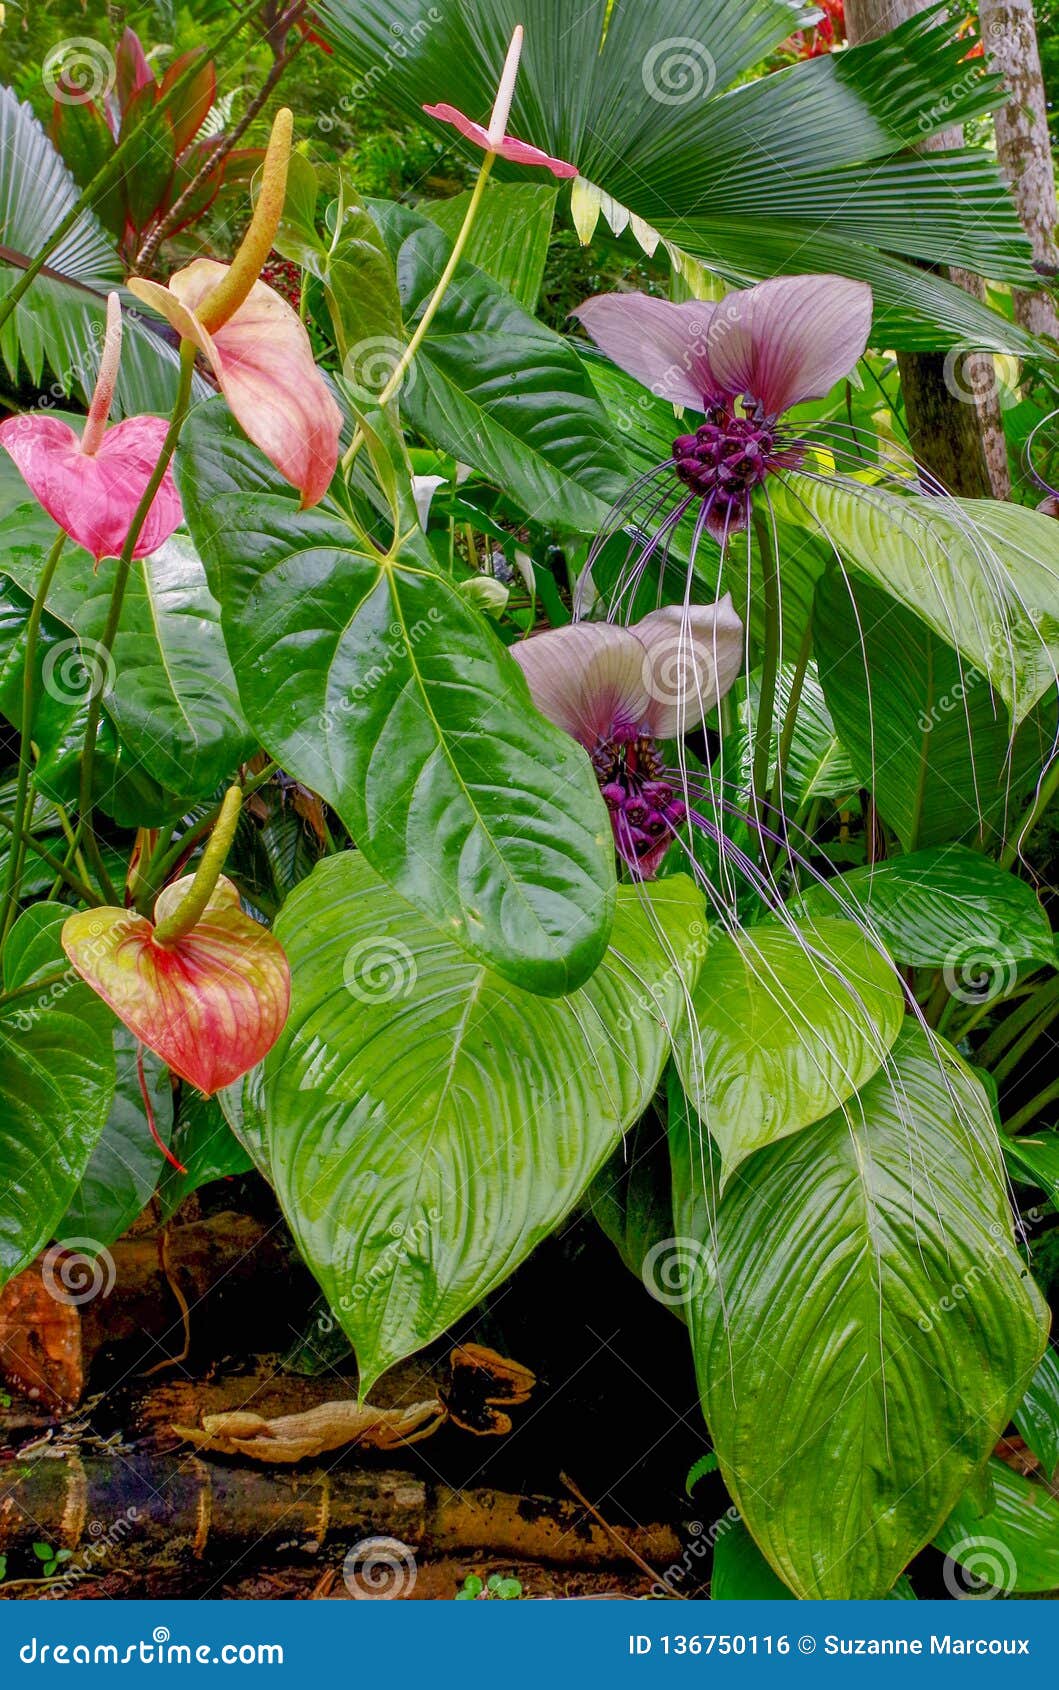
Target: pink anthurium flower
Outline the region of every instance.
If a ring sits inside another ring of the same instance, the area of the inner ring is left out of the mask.
[[[697,727],[735,682],[743,660],[743,626],[728,596],[710,606],[665,606],[628,628],[609,623],[578,622],[533,637],[510,648],[526,679],[538,710],[580,742],[588,752],[610,815],[616,849],[638,878],[652,878],[683,823],[702,821],[686,804],[682,776],[667,769],[659,742],[676,738]]]
[[[200,258],[171,276],[168,287],[136,276],[129,279],[129,291],[168,320],[183,338],[194,343],[210,366],[236,420],[284,478],[301,492],[303,508],[319,502],[330,484],[337,464],[341,414],[314,360],[308,334],[292,306],[258,277],[271,249],[283,208],[292,130],[292,115],[286,108],[276,116],[263,169],[263,185],[248,232],[231,265]]]
[[[219,876],[193,927],[167,942],[164,923],[174,917],[195,883],[195,876],[187,876],[164,889],[156,901],[153,922],[128,910],[112,906],[77,912],[64,923],[61,942],[74,968],[141,1042],[163,1059],[174,1073],[208,1095],[239,1078],[267,1053],[281,1033],[289,1010],[290,974],[284,951],[269,931],[242,912],[237,890],[228,879]]]
[[[517,163],[547,167],[557,178],[574,178],[579,174],[575,165],[549,155],[541,150],[506,133],[523,41],[523,30],[521,24],[514,29],[488,127],[480,125],[449,104],[424,105],[423,109],[427,114],[453,126],[466,138],[486,152]]]
[[[80,436],[63,420],[41,413],[28,413],[7,419],[0,427],[0,440],[38,501],[59,526],[98,561],[121,554],[135,512],[157,462],[168,427],[165,418],[138,415],[107,428],[121,352],[121,308],[117,293],[108,295],[105,339],[99,372],[85,426]],[[182,504],[171,474],[167,468],[131,554],[136,560],[155,552],[182,521]]]
[[[783,428],[783,414],[799,403],[824,396],[836,382],[851,371],[867,346],[873,300],[867,284],[827,274],[775,278],[728,295],[717,304],[695,301],[675,303],[637,293],[599,295],[584,302],[574,313],[594,340],[613,361],[658,396],[705,415],[705,422],[674,440],[671,456],[654,473],[672,473],[686,491],[666,521],[674,524],[691,505],[699,505],[699,526],[722,542],[747,526],[754,490],[776,471],[801,465],[805,444]]]

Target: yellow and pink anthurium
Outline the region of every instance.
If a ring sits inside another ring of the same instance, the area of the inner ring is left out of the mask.
[[[242,793],[233,786],[226,795],[197,872],[163,889],[155,902],[152,921],[132,910],[111,906],[76,912],[63,924],[62,945],[74,968],[136,1037],[165,1061],[173,1073],[209,1095],[240,1077],[270,1050],[284,1027],[290,1003],[290,970],[282,947],[266,928],[243,912],[236,887],[220,873],[240,814]]]
[[[283,207],[292,134],[292,114],[284,107],[274,121],[263,169],[262,188],[248,232],[230,266],[204,257],[173,274],[167,286],[136,276],[128,280],[129,291],[164,317],[186,341],[192,342],[208,363],[231,410],[246,435],[301,494],[303,508],[318,503],[328,488],[336,467],[342,414],[314,360],[307,331],[290,304],[259,278],[275,237]]]
[[[161,452],[168,425],[165,419],[153,415],[135,416],[108,427],[123,339],[119,295],[108,295],[105,338],[98,375],[85,425],[80,436],[65,421],[40,411],[15,416],[0,424],[0,439],[35,497],[62,530],[98,562],[103,558],[121,556],[133,518]],[[181,501],[168,467],[138,535],[132,554],[137,560],[156,551],[182,521]]]

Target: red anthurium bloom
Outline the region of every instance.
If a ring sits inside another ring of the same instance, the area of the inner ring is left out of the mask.
[[[308,334],[291,305],[258,278],[270,252],[282,211],[291,138],[291,113],[286,109],[276,116],[263,170],[263,186],[249,230],[231,266],[200,258],[171,277],[168,287],[135,276],[128,281],[130,291],[165,317],[182,337],[193,342],[209,363],[233,414],[249,438],[301,494],[303,508],[317,503],[327,490],[336,468],[342,415],[314,361]]]
[[[488,128],[478,124],[457,109],[448,104],[424,105],[423,109],[427,114],[453,126],[466,138],[487,152],[517,163],[547,167],[558,178],[573,178],[579,174],[575,165],[549,155],[541,150],[506,133],[523,41],[523,26],[516,26],[509,48]]]
[[[168,425],[164,418],[148,416],[131,417],[111,427],[107,426],[120,356],[121,336],[120,300],[115,292],[108,296],[106,335],[99,373],[88,416],[81,436],[60,419],[40,413],[25,413],[0,423],[0,440],[40,504],[64,531],[98,561],[104,557],[121,555],[131,522],[158,459]],[[137,560],[156,551],[182,521],[182,507],[172,476],[168,468],[149,510],[132,554]]]
[[[610,815],[617,851],[639,878],[652,878],[683,823],[701,821],[684,801],[685,780],[666,768],[659,741],[670,740],[696,727],[734,684],[743,660],[743,627],[728,595],[711,606],[665,606],[628,628],[609,623],[578,622],[541,634],[512,647],[538,709],[582,744],[588,752]]]
[[[237,889],[220,876],[192,928],[165,944],[158,937],[191,890],[195,877],[189,876],[164,889],[155,903],[155,923],[122,908],[108,907],[78,912],[64,923],[61,942],[74,968],[136,1036],[167,1063],[173,1072],[208,1095],[239,1078],[268,1052],[282,1031],[289,1010],[290,974],[283,950],[270,932],[241,911]]]
[[[772,279],[728,295],[717,304],[694,301],[675,303],[637,293],[600,295],[586,301],[574,313],[604,352],[656,395],[706,415],[703,425],[674,439],[671,457],[657,470],[672,471],[687,490],[672,520],[698,501],[700,526],[722,541],[747,526],[752,492],[773,472],[801,464],[804,444],[783,429],[782,414],[799,403],[822,396],[853,368],[867,346],[873,301],[867,284],[825,274]]]

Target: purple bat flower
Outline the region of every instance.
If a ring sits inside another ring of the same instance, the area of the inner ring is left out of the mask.
[[[586,301],[574,313],[601,349],[619,366],[660,397],[705,415],[702,425],[675,438],[671,455],[653,474],[672,472],[686,491],[668,520],[673,525],[692,504],[700,504],[696,538],[705,530],[722,543],[748,525],[753,492],[774,472],[802,464],[805,447],[781,425],[784,413],[801,402],[820,397],[852,369],[866,348],[873,301],[868,285],[826,274],[773,279],[731,294],[716,304],[694,301],[674,303],[637,293],[600,295]]]
[[[628,629],[611,623],[579,622],[536,636],[512,648],[539,710],[586,747],[610,815],[616,848],[638,879],[653,877],[682,823],[701,819],[692,814],[678,791],[685,784],[667,768],[659,744],[696,728],[734,683],[743,659],[743,627],[729,596],[711,606],[663,606]]]

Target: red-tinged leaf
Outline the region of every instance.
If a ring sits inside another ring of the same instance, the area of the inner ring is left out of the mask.
[[[289,1009],[290,975],[284,951],[269,931],[241,911],[236,887],[221,877],[200,920],[190,932],[165,948],[155,941],[155,924],[125,909],[109,907],[75,913],[63,924],[62,946],[77,972],[145,1045],[158,1054],[176,1074],[209,1095],[241,1076],[267,1053],[283,1029]],[[192,883],[190,875],[164,889],[153,911],[158,924],[173,913]]]
[[[138,37],[132,29],[127,27],[124,31],[115,55],[116,77],[115,90],[120,110],[124,116],[137,92],[149,84],[153,86],[154,78]]]
[[[177,155],[187,147],[199,132],[215,100],[217,87],[215,66],[212,61],[206,61],[168,109]],[[171,64],[162,78],[158,90],[159,97],[164,96],[192,62],[205,51],[200,47],[182,55]]]

